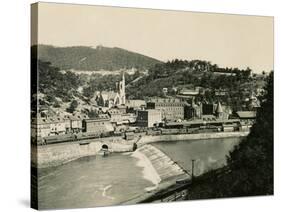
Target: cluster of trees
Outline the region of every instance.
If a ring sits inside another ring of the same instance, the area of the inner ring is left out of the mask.
[[[136,68],[141,70],[145,70],[149,68],[160,61],[137,53],[132,52],[119,48],[111,48],[99,46],[95,48],[83,46],[69,47],[57,47],[46,45],[38,45],[38,51],[39,59],[46,61],[50,61],[53,65],[62,69],[63,70],[73,69],[76,70],[84,70],[88,71],[95,70],[115,70]]]
[[[273,108],[273,98],[274,94],[273,89],[273,72],[271,72],[267,80],[266,93],[263,97],[261,108],[258,112],[256,122],[253,126],[250,133],[240,144],[236,146],[227,159],[227,164],[223,172],[219,174],[215,171],[210,171],[200,178],[200,176],[191,188],[189,194],[188,199],[196,199],[230,197],[260,195],[273,195],[273,138],[274,132],[273,115],[274,117]]]
[[[66,110],[67,112],[72,113],[75,111],[78,106],[78,104],[77,100],[73,100],[70,104],[70,105]]]
[[[155,65],[151,68],[150,69],[150,75],[152,79],[155,79],[169,76],[173,74],[175,70],[183,70],[199,72],[201,73],[206,72],[213,72],[230,74],[234,74],[240,76],[238,77],[243,77],[248,78],[251,74],[252,70],[249,68],[244,69],[232,68],[219,68],[217,64],[213,64],[209,61],[199,60],[192,60],[190,61],[186,60],[182,60],[174,59],[176,60],[169,61],[165,63],[160,63]]]
[[[93,74],[90,79],[86,86],[84,87],[83,91],[83,95],[88,98],[92,98],[94,95],[95,91],[116,91],[116,83],[120,81],[121,81],[122,77],[121,74],[119,75],[110,74],[110,75]],[[125,73],[126,85],[130,84],[131,82],[141,76],[141,73],[138,71],[134,72],[136,73],[130,75]]]
[[[52,66],[50,62],[46,62],[39,60],[34,64],[38,65],[34,67],[36,73],[32,73],[38,76],[38,82],[37,80],[38,90],[39,92],[45,94],[46,98],[45,99],[48,103],[52,105],[52,103],[55,107],[59,107],[59,105],[55,97],[57,97],[61,98],[63,102],[68,102],[73,99],[73,95],[78,95],[77,89],[81,84],[80,77],[71,72],[61,73],[59,69],[56,67]]]

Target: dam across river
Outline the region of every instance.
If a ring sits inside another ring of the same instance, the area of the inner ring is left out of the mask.
[[[182,176],[188,178],[183,169],[190,171],[191,165],[191,160],[195,159],[195,167],[194,171],[195,175],[199,175],[209,170],[223,166],[226,162],[226,156],[241,139],[237,136],[232,138],[220,138],[210,139],[166,142],[157,142],[140,146],[137,151],[133,152],[119,153],[113,153],[106,157],[99,155],[89,156],[77,159],[61,166],[38,169],[39,199],[39,208],[42,209],[84,207],[89,207],[119,204],[134,198],[137,198],[160,187],[162,183],[174,180],[176,176]]]

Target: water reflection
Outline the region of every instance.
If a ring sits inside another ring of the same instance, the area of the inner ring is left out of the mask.
[[[226,162],[226,156],[233,147],[240,142],[241,138],[226,138],[222,139],[218,139],[200,140],[188,141],[166,142],[160,142],[152,144],[164,152],[181,166],[188,171],[191,172],[191,160],[195,158],[194,175],[199,175],[211,169],[215,169],[223,166]]]

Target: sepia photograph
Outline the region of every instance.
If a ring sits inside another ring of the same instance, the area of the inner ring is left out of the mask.
[[[31,118],[31,207],[39,210],[95,207],[139,204],[144,203],[162,203],[195,200],[274,195],[273,141],[274,127],[273,119],[274,55],[274,18],[270,16],[263,16],[164,10],[40,2],[31,5]]]

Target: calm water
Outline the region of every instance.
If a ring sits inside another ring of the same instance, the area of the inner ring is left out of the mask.
[[[131,198],[145,193],[145,188],[153,186],[152,182],[145,179],[143,175],[143,168],[137,165],[138,159],[133,157],[128,154],[112,154],[108,157],[96,156],[83,158],[55,168],[45,169],[39,171],[39,209],[63,208],[86,207],[113,205],[123,202]],[[153,144],[186,169],[189,170],[191,166],[191,159],[196,159],[195,166],[195,174],[200,174],[212,168],[220,167],[226,162],[225,155],[239,142],[239,138],[229,138],[227,139],[220,139],[193,141],[161,142]]]
[[[240,142],[241,138],[225,138],[221,139],[212,139],[196,141],[188,141],[166,142],[160,142],[153,144],[156,147],[167,154],[171,159],[179,164],[183,168],[191,173],[191,160],[193,159],[195,160],[194,167],[194,175],[199,175],[211,169],[219,168],[226,164],[226,156],[233,147]]]

